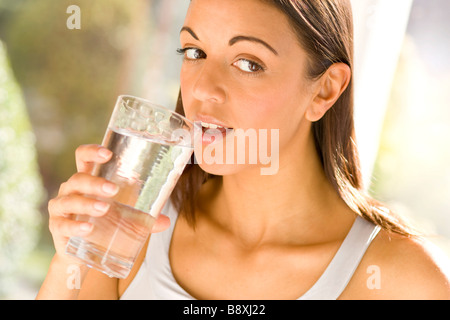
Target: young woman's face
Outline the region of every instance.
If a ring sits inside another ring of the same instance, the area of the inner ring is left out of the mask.
[[[267,129],[269,138],[272,130],[279,130],[279,151],[281,156],[286,148],[295,145],[302,127],[307,126],[304,116],[306,109],[312,98],[310,83],[306,76],[307,57],[285,15],[276,8],[260,0],[192,0],[180,36],[181,50],[184,55],[184,60],[181,72],[181,91],[186,117],[194,121],[201,121],[205,124],[217,125],[235,130],[227,130],[228,134],[233,134],[238,129],[260,132],[260,129]],[[205,171],[216,174],[229,174],[241,170],[242,166],[224,166],[210,165],[203,163],[202,167]],[[204,133],[202,142],[203,150],[215,140]],[[220,153],[220,148],[215,150],[216,156]],[[269,154],[272,147],[268,146]]]

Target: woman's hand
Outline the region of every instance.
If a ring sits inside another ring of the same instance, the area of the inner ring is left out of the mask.
[[[76,149],[76,160],[77,172],[68,181],[61,184],[57,197],[49,201],[49,228],[52,235],[57,255],[61,258],[65,257],[65,248],[70,237],[77,236],[83,237],[88,235],[93,229],[93,225],[87,222],[73,220],[71,215],[85,215],[95,217],[100,217],[106,214],[109,208],[109,204],[94,198],[102,198],[106,200],[115,196],[119,190],[118,186],[100,177],[95,177],[90,174],[95,164],[102,164],[108,162],[112,156],[112,152],[102,146],[96,145],[82,145]],[[170,224],[169,218],[161,214],[155,224],[152,230],[153,233],[162,231],[168,228]]]
[[[87,236],[93,229],[93,225],[87,222],[72,220],[74,214],[96,217],[101,217],[108,212],[109,204],[97,199],[103,199],[107,201],[120,191],[118,187],[106,179],[90,175],[95,164],[102,164],[108,162],[112,156],[112,152],[99,145],[83,145],[76,149],[76,158],[77,172],[66,182],[61,185],[57,197],[49,201],[49,228],[52,235],[56,252],[50,265],[49,271],[40,289],[36,299],[78,299],[80,292],[79,288],[73,288],[67,284],[68,278],[68,268],[78,264],[80,273],[78,274],[80,282],[84,285],[84,281],[90,272],[88,267],[65,254],[65,248],[71,236]],[[91,273],[95,277],[90,279],[89,288],[95,287],[97,289],[87,293],[92,297],[98,294],[104,299],[117,299],[118,280],[104,276],[99,277]],[[170,222],[165,215],[160,215],[153,227],[152,232],[159,232],[169,228]]]

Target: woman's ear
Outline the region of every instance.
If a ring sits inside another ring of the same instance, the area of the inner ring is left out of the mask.
[[[314,122],[319,121],[325,114],[335,103],[348,86],[351,78],[351,69],[346,63],[335,63],[322,75],[318,81],[313,100],[306,112],[306,117],[309,121]]]

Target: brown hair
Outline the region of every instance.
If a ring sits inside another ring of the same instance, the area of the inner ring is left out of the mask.
[[[353,115],[353,84],[351,80],[349,85],[332,108],[326,113],[322,119],[314,123],[312,128],[317,151],[322,163],[326,176],[336,191],[351,209],[359,215],[388,231],[410,237],[412,230],[385,206],[368,195],[363,186],[355,135]],[[261,0],[267,3],[272,4],[286,15],[302,46],[307,52],[309,59],[309,78],[316,79],[323,75],[333,63],[344,63],[353,69],[353,21],[351,5],[349,0]],[[214,176],[205,172],[196,164],[188,164],[172,195],[172,201],[192,225],[195,223],[195,205],[196,197],[201,186],[206,180]],[[180,94],[177,104],[176,111],[184,115],[182,100]]]

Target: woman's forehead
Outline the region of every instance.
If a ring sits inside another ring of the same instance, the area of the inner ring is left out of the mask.
[[[263,39],[277,47],[289,46],[290,40],[297,41],[297,38],[289,23],[288,18],[277,8],[266,1],[258,0],[192,0],[185,20],[184,27],[188,27],[195,32],[199,39],[206,41],[220,39],[228,41],[234,37],[240,35],[251,36]]]

